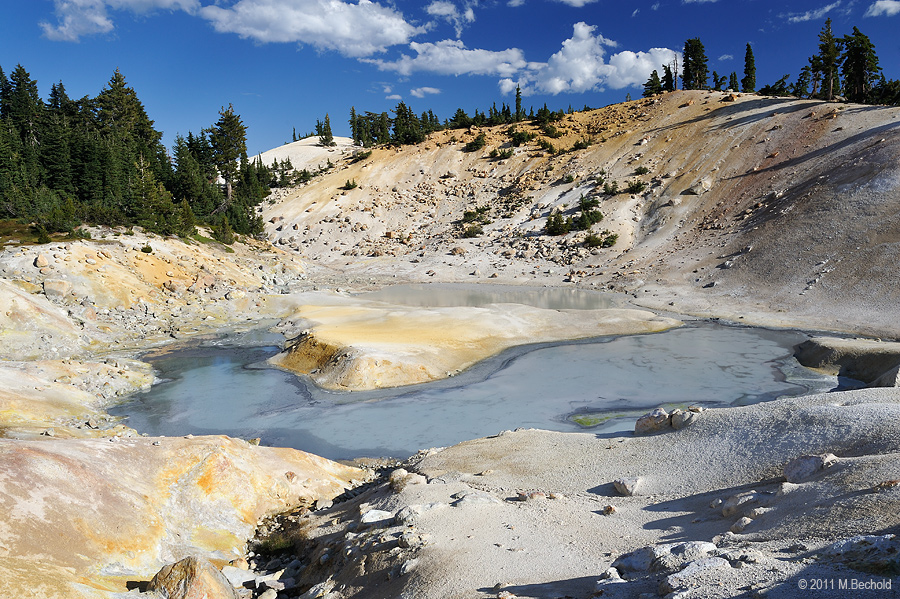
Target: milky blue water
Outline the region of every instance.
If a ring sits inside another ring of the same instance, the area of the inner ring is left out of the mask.
[[[261,437],[263,445],[294,447],[334,459],[361,457],[407,457],[422,448],[445,446],[519,427],[605,433],[632,429],[637,416],[660,405],[672,407],[696,404],[711,406],[741,405],[836,387],[836,378],[818,376],[799,366],[791,356],[793,346],[808,338],[804,333],[738,327],[702,322],[659,334],[601,338],[580,342],[515,348],[442,382],[368,393],[330,393],[284,371],[252,367],[277,351],[277,347],[194,347],[171,352],[151,360],[164,382],[110,412],[128,416],[127,424],[149,435],[223,434],[244,438]],[[572,420],[572,416],[585,413],[616,416],[602,425],[586,429]]]

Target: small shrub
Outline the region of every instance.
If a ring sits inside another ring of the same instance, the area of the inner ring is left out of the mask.
[[[560,138],[565,134],[554,126],[548,123],[545,124],[541,126],[541,131],[548,137],[554,139]]]
[[[563,179],[563,183],[567,184],[572,183],[576,180],[575,179],[574,175],[570,174],[567,174]]]
[[[637,167],[634,172],[634,174],[639,176],[648,174],[651,170],[647,167],[642,165],[642,166]]]
[[[534,135],[525,131],[519,131],[514,127],[510,127],[507,131],[507,133],[513,146],[518,147],[530,141],[534,138]]]
[[[549,216],[545,228],[545,233],[552,236],[564,235],[568,233],[572,230],[574,224],[572,218],[570,217],[564,219],[560,212],[555,212]]]
[[[487,213],[491,210],[488,206],[480,206],[482,207],[477,207],[473,210],[466,210],[463,215],[462,222],[465,223],[477,223],[486,224],[490,221]]]
[[[647,183],[639,180],[633,180],[627,185],[626,192],[630,194],[638,194],[643,192],[647,187]]]
[[[547,140],[541,137],[538,141],[539,147],[551,154],[555,154],[557,151],[553,144]]]
[[[468,152],[474,152],[480,150],[484,148],[486,144],[486,136],[484,132],[481,132],[476,138],[469,142],[464,146],[463,151]]]
[[[619,192],[618,184],[615,180],[611,182],[605,182],[603,185],[603,190],[604,194],[609,195],[617,195]]]
[[[510,148],[499,150],[495,148],[490,153],[490,158],[497,160],[502,160],[511,158],[514,154],[514,149]]]
[[[462,235],[465,238],[472,238],[477,237],[483,234],[483,227],[479,224],[474,224],[465,228]]]
[[[354,181],[356,180],[347,180],[346,183],[339,189],[346,190],[350,190],[354,189],[358,187],[358,184]]]
[[[590,234],[585,238],[584,245],[590,248],[606,248],[611,247],[617,242],[618,235],[605,230],[599,234]]]
[[[577,141],[576,141],[572,148],[573,151],[583,150],[588,148],[593,142],[593,140],[589,138],[583,138]]]
[[[351,164],[360,162],[370,157],[372,153],[370,149],[369,151],[359,152],[355,154],[350,162]]]
[[[142,252],[148,254],[152,253],[153,251],[152,247],[149,244],[144,246],[141,249]]]

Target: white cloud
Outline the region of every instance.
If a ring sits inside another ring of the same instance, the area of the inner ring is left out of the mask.
[[[723,54],[717,59],[720,61],[726,61],[733,60],[734,56],[730,54]]]
[[[402,96],[398,94],[393,94],[386,96],[387,101],[388,100],[402,100]]]
[[[651,7],[652,10],[656,11],[658,10],[660,6],[660,2],[655,2]]]
[[[635,17],[639,14],[640,10],[639,8],[634,10],[631,16],[634,17]]]
[[[575,7],[582,7],[586,5],[598,1],[596,0],[556,0],[556,1]]]
[[[441,90],[436,88],[430,87],[422,87],[410,90],[410,94],[415,97],[419,98],[423,98],[427,95],[436,95],[441,93]]]
[[[417,53],[415,58],[404,54],[398,61],[365,60],[376,65],[382,70],[393,71],[406,76],[418,71],[423,71],[446,75],[489,75],[510,76],[527,66],[522,50],[514,48],[501,51],[494,51],[478,49],[467,49],[460,40],[445,40],[435,43],[411,43],[410,48]]]
[[[654,48],[646,52],[621,51],[606,58],[606,47],[616,47],[616,42],[594,34],[595,27],[579,22],[573,26],[573,36],[563,42],[561,50],[550,57],[546,63],[531,63],[518,74],[518,80],[508,77],[498,82],[502,93],[510,93],[518,84],[522,89],[523,94],[577,92],[606,88],[619,89],[643,84],[654,69],[660,70],[662,65],[670,63],[676,54],[673,50],[662,48]]]
[[[719,0],[683,0],[684,5],[685,4],[698,3],[714,3],[718,1]]]
[[[900,0],[878,0],[870,6],[864,15],[864,17],[889,16],[894,16],[900,13]]]
[[[508,2],[508,6],[513,7],[517,7],[522,6],[525,4],[525,0],[509,0]]]
[[[825,15],[841,5],[841,1],[840,0],[815,10],[808,11],[804,13],[789,13],[781,16],[784,18],[790,23],[796,23],[805,22],[813,20],[818,20],[824,17]]]
[[[426,11],[429,15],[440,18],[454,25],[457,37],[460,37],[464,26],[475,21],[475,16],[474,11],[471,5],[466,6],[464,10],[460,12],[454,3],[444,0],[435,0],[426,7]]]
[[[341,0],[239,0],[231,5],[217,1],[203,6],[199,0],[54,0],[58,24],[40,23],[47,38],[55,40],[76,41],[83,36],[110,32],[115,28],[109,10],[147,12],[156,9],[179,10],[198,15],[210,22],[217,32],[235,34],[259,42],[292,42],[310,45],[320,49],[334,50],[351,57],[369,56],[394,45],[405,44],[414,36],[426,30],[409,24],[397,10],[369,0],[358,0],[354,3]]]
[[[201,8],[199,14],[211,22],[216,30],[223,33],[231,33],[260,42],[294,42],[310,45],[320,49],[333,50],[350,57],[364,57],[383,51],[390,46],[407,43],[412,36],[422,33],[424,29],[412,26],[395,10],[367,0],[360,0],[355,4],[334,0],[241,0],[227,8],[212,5]]]
[[[108,14],[108,9],[119,10],[128,10],[139,13],[144,13],[157,9],[178,10],[193,13],[200,7],[199,0],[55,0],[55,14],[58,20],[56,25],[44,21],[39,24],[47,38],[56,41],[77,41],[83,36],[107,33],[114,29],[114,25]]]

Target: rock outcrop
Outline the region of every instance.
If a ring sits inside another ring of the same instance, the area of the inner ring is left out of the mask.
[[[354,480],[364,479],[365,473],[300,451],[257,446],[225,437],[169,438],[114,438],[34,441],[0,439],[0,510],[5,515],[0,532],[0,596],[19,597],[24,589],[44,598],[109,597],[108,591],[125,591],[128,581],[148,580],[163,565],[190,556],[200,556],[220,564],[241,556],[261,517],[338,495]]]

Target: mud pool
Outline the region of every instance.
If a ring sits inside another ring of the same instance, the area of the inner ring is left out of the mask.
[[[274,345],[250,348],[230,346],[227,341],[178,350],[150,360],[163,381],[110,412],[127,418],[126,424],[150,435],[224,434],[245,439],[260,437],[265,445],[293,447],[334,459],[361,457],[407,457],[422,448],[445,446],[519,427],[604,434],[632,429],[636,417],[657,406],[675,407],[696,404],[712,407],[740,405],[835,388],[839,381],[802,368],[791,356],[793,346],[807,338],[804,333],[728,326],[705,321],[658,334],[594,339],[577,342],[518,347],[483,362],[453,378],[429,384],[371,392],[329,393],[294,375],[260,366],[261,362],[278,350]]]

